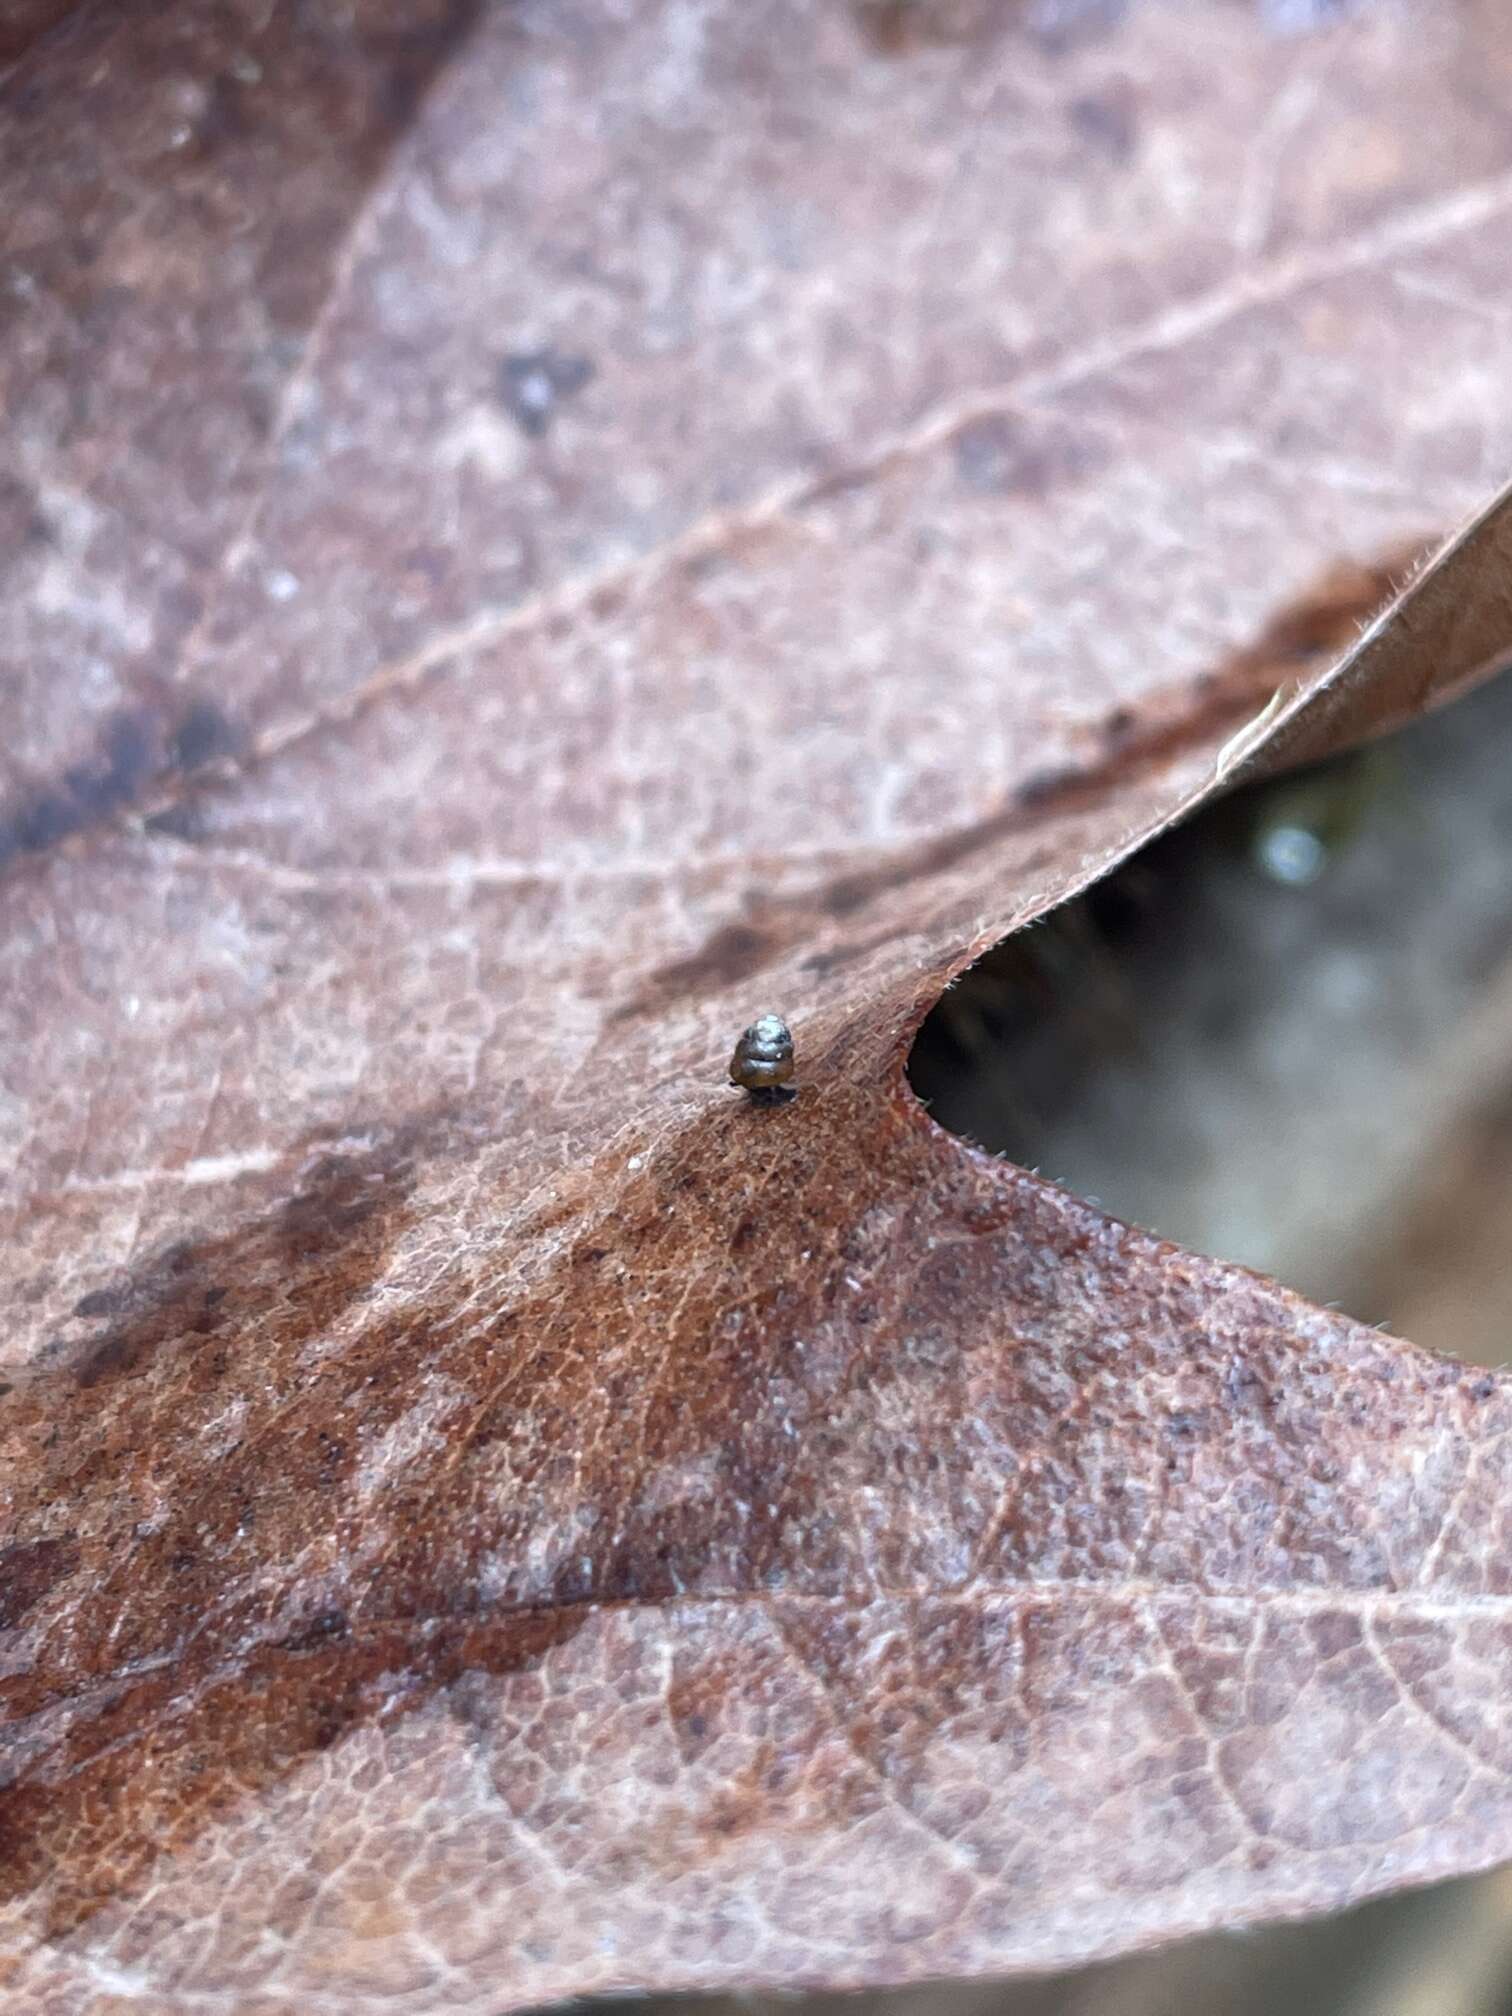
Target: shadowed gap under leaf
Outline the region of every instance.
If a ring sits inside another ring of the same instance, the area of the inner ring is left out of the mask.
[[[1084,896],[990,950],[938,1004],[921,1031],[908,1065],[911,1082],[941,1124],[1184,1244],[1256,1267],[1312,1296],[1481,1362],[1502,1362],[1512,1283],[1502,1235],[1512,1194],[1512,879],[1506,874],[1512,783],[1504,753],[1512,726],[1512,682],[1503,677],[1383,743],[1234,793],[1162,836]]]

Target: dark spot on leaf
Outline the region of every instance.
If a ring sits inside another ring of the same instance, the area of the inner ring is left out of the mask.
[[[627,1019],[655,1001],[696,991],[712,991],[735,984],[756,974],[781,948],[781,941],[747,924],[730,924],[718,928],[698,951],[686,958],[665,964],[653,973],[646,989],[619,1010],[616,1019]]]
[[[192,770],[216,758],[235,755],[242,746],[243,738],[222,711],[211,700],[199,699],[192,703],[182,718],[173,736],[169,751],[170,759],[177,768]]]
[[[31,800],[14,819],[7,833],[0,829],[0,860],[18,851],[41,851],[67,836],[75,827],[74,815],[66,800],[54,793],[43,793]]]
[[[1013,495],[1028,498],[1041,497],[1061,484],[1089,474],[1104,458],[1087,437],[1063,423],[1021,419],[996,412],[969,420],[958,429],[951,443],[957,472],[968,487],[985,494]]]
[[[904,57],[925,49],[967,44],[978,40],[1013,18],[1013,9],[1000,4],[1000,0],[855,0],[854,17],[865,42],[878,54],[892,58]]]
[[[586,357],[545,348],[533,351],[512,353],[502,359],[498,373],[499,399],[529,438],[541,438],[554,420],[558,407],[578,394],[594,376],[594,364]]]
[[[106,723],[96,755],[67,769],[59,783],[37,790],[8,816],[0,819],[0,866],[22,853],[43,851],[77,832],[104,821],[128,805],[160,766],[161,754],[155,717],[150,714],[119,713]]]
[[[1128,161],[1134,153],[1138,131],[1132,93],[1125,88],[1074,100],[1069,107],[1069,118],[1074,129],[1083,140],[1119,163]]]
[[[60,1581],[69,1575],[78,1562],[78,1549],[73,1543],[58,1539],[45,1539],[39,1541],[8,1546],[0,1550],[0,1629],[12,1627]]]
[[[1224,1377],[1224,1392],[1230,1406],[1237,1410],[1252,1411],[1266,1407],[1271,1399],[1264,1381],[1258,1373],[1241,1362],[1236,1361],[1227,1368]]]
[[[109,1288],[92,1291],[81,1298],[74,1306],[73,1315],[84,1320],[117,1314],[125,1306],[126,1296],[120,1288]]]
[[[408,1137],[396,1138],[364,1157],[328,1153],[314,1162],[299,1191],[268,1218],[257,1219],[223,1239],[207,1242],[176,1241],[143,1267],[126,1286],[93,1292],[76,1306],[75,1315],[115,1319],[80,1360],[76,1378],[86,1388],[136,1370],[163,1346],[207,1336],[236,1308],[239,1323],[255,1332],[257,1313],[277,1305],[281,1320],[307,1322],[312,1332],[322,1329],[366,1286],[403,1217],[409,1182]],[[214,1375],[214,1360],[202,1360],[200,1377]],[[238,1284],[234,1303],[227,1280]]]
[[[1016,791],[1016,803],[1027,811],[1047,806],[1076,788],[1081,780],[1081,774],[1071,766],[1059,766],[1038,771],[1025,778]]]
[[[143,822],[143,828],[148,833],[187,842],[191,842],[201,837],[204,829],[199,809],[190,799],[185,800],[148,816]]]
[[[821,952],[810,955],[802,961],[802,970],[823,978],[867,956],[890,942],[893,934],[886,932],[860,939],[842,942]]]
[[[349,1628],[346,1612],[338,1608],[332,1608],[316,1614],[300,1629],[279,1641],[280,1649],[288,1651],[303,1651],[310,1650],[346,1636]]]
[[[0,574],[8,571],[31,549],[46,546],[49,530],[36,496],[30,486],[14,476],[0,476]]]
[[[104,737],[105,765],[102,773],[70,772],[69,776],[86,807],[91,806],[90,785],[97,784],[99,810],[113,809],[129,799],[153,772],[155,753],[155,728],[150,716],[121,713],[109,722]]]

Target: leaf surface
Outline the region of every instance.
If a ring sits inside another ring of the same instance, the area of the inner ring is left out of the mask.
[[[1496,664],[1509,640],[1490,565],[1509,535],[1494,511],[1356,654],[1359,627],[1506,470],[1512,58],[1496,7],[1279,7],[665,4],[275,8],[83,8],[23,49],[6,86],[8,537],[3,1044],[10,1183],[0,1565],[2,1980],[15,2011],[485,2012],[603,1988],[866,1982],[1059,1966],[1202,1927],[1319,1909],[1512,1854],[1507,1388],[1128,1227],[934,1129],[902,1079],[910,1033],[953,973],[1244,767],[1392,721]],[[790,1108],[756,1110],[722,1083],[734,1035],[767,1008],[793,1021],[803,1091]]]

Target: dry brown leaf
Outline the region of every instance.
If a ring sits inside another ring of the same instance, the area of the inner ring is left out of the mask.
[[[876,1981],[1059,1965],[1202,1927],[1314,1909],[1512,1854],[1507,1388],[1156,1240],[935,1130],[901,1077],[910,1032],[950,975],[1261,750],[1246,724],[1349,734],[1496,659],[1500,610],[1451,624],[1441,577],[1340,677],[1332,670],[1409,555],[1479,505],[1507,466],[1512,53],[1499,5],[909,4],[311,5],[80,9],[22,56],[6,88],[7,647],[4,1119],[13,1142],[0,1581],[6,2008],[26,2011],[481,2012],[604,1987]],[[721,1083],[734,1033],[768,1006],[794,1021],[804,1089],[793,1107],[757,1111]]]

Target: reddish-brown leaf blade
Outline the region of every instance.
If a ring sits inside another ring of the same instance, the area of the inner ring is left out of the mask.
[[[438,12],[423,35],[384,9],[93,14],[22,66],[30,113],[12,121],[16,581],[3,1060],[14,1149],[0,1574],[8,1994],[26,2009],[492,2010],[600,1987],[890,1979],[1056,1965],[1197,1927],[1315,1908],[1508,1854],[1506,1389],[1148,1237],[937,1134],[900,1077],[910,1026],[972,950],[1066,894],[1214,782],[1271,696],[1317,693],[1423,541],[1467,516],[1504,469],[1512,81],[1496,9],[1370,10],[1307,35],[1272,34],[1263,9],[774,8],[711,4]],[[722,1083],[734,1034],[767,1006],[794,1022],[804,1089],[792,1108],[755,1111]],[[1446,619],[1439,575],[1399,619],[1464,672],[1497,655]],[[1374,671],[1344,732],[1403,695]]]

